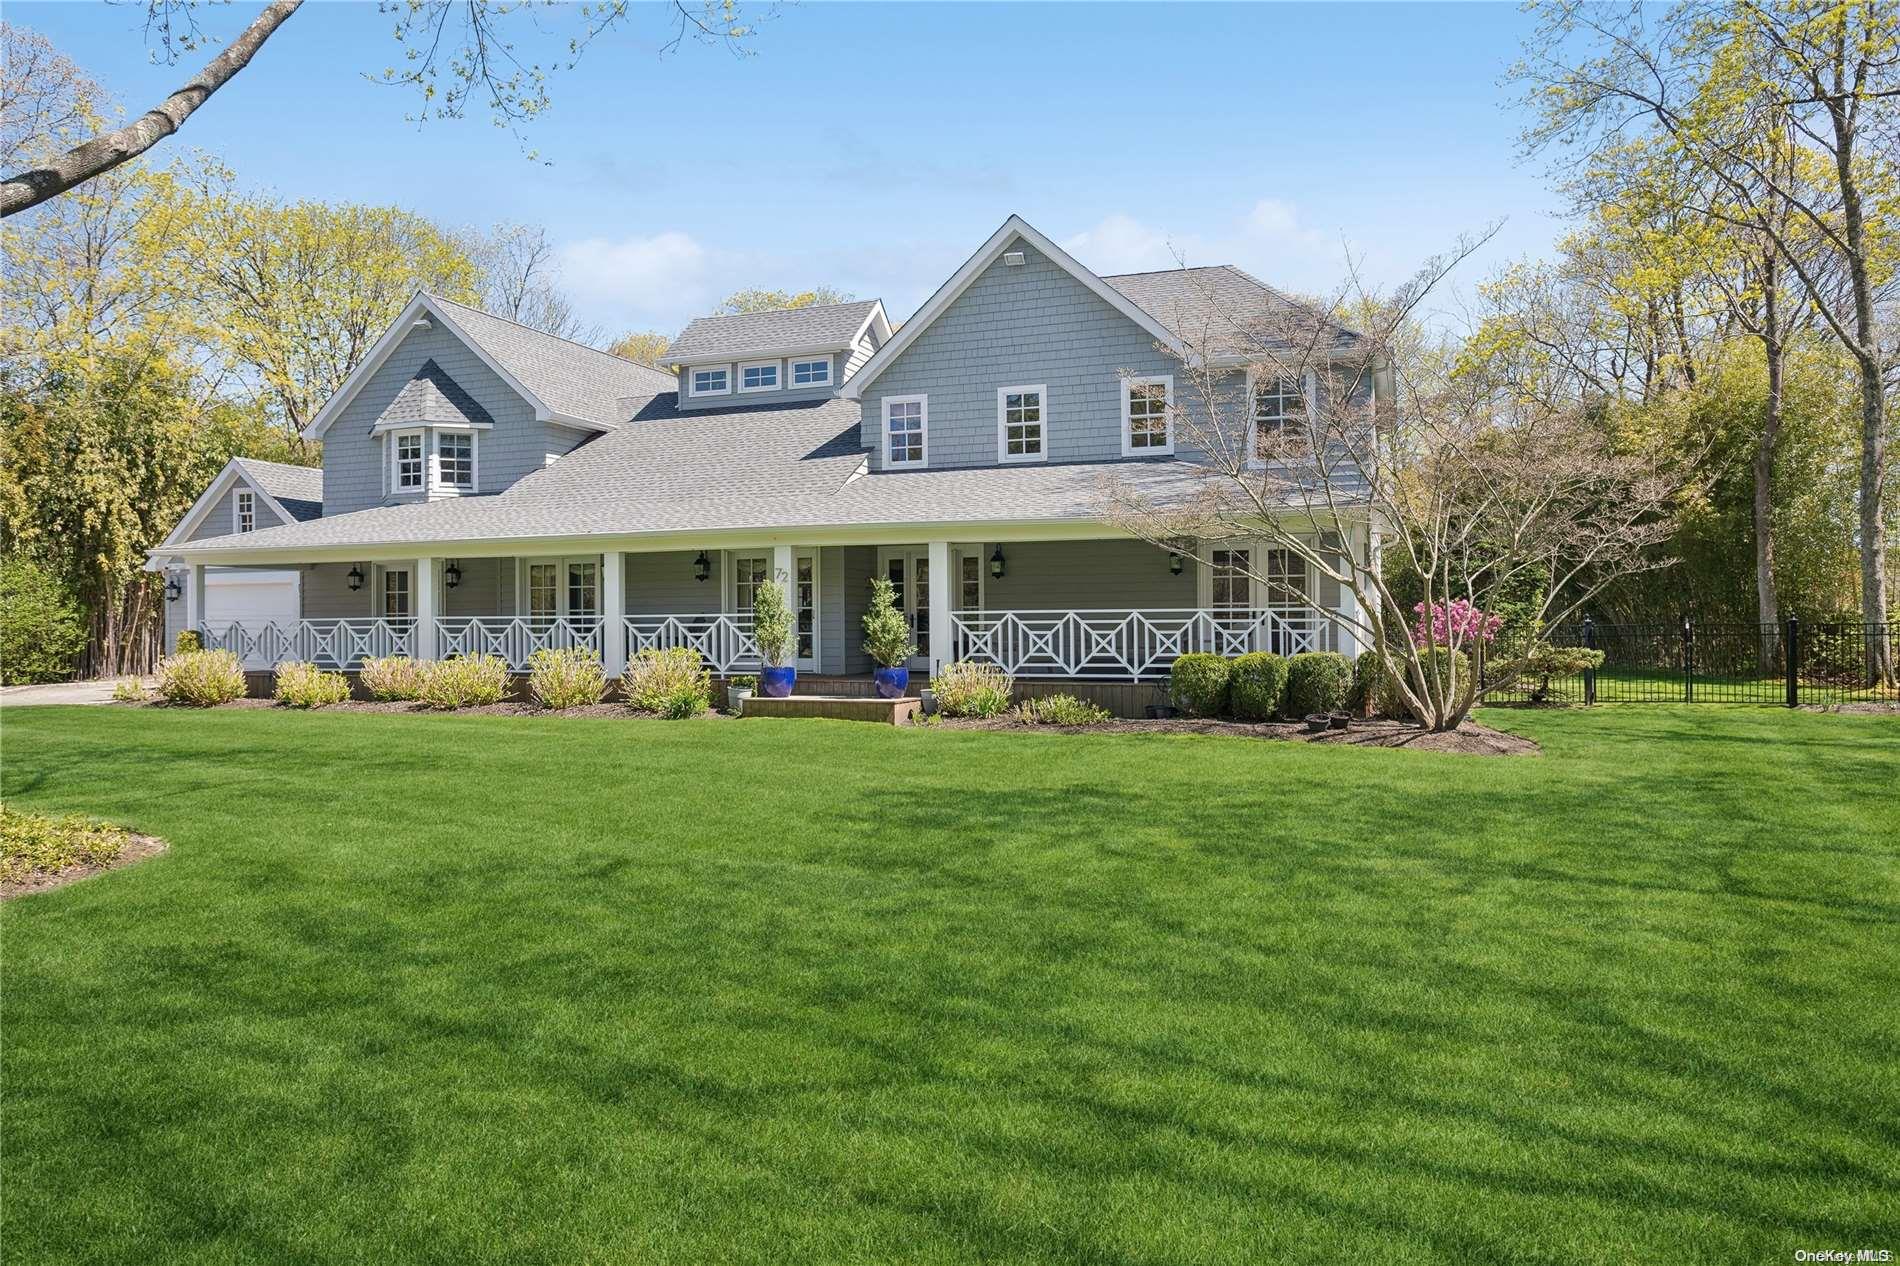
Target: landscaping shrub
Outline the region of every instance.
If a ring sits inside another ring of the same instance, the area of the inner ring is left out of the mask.
[[[177,635],[175,653],[182,653],[203,650],[200,634],[194,630],[183,630]]]
[[[932,679],[931,686],[942,712],[947,716],[987,718],[1002,715],[1010,708],[1014,687],[1013,679],[997,666],[969,661],[960,661],[948,665]]]
[[[1354,664],[1353,679],[1348,701],[1348,710],[1358,715],[1367,715],[1378,709],[1381,696],[1381,687],[1385,677],[1383,657],[1376,651],[1368,650],[1360,654]]]
[[[0,805],[0,882],[21,882],[36,874],[52,874],[81,865],[106,865],[118,858],[129,841],[129,831],[75,815],[59,817],[23,812]]]
[[[698,652],[690,648],[644,649],[630,660],[622,682],[622,690],[629,704],[637,710],[656,714],[669,719],[684,719],[700,715],[710,708],[712,692],[711,676]]]
[[[1554,678],[1574,677],[1601,667],[1605,657],[1603,651],[1575,646],[1557,646],[1538,639],[1532,643],[1528,652],[1521,661],[1504,665],[1504,671],[1537,680],[1527,688],[1529,700],[1534,703],[1546,702]]]
[[[226,650],[208,651],[197,650],[173,655],[161,661],[158,671],[158,692],[171,704],[200,707],[208,707],[240,699],[246,694],[246,679],[237,654]]]
[[[348,680],[342,673],[326,672],[313,662],[287,661],[276,666],[273,697],[281,705],[300,708],[310,708],[342,703],[350,699],[351,689]]]
[[[1353,675],[1353,665],[1344,655],[1333,652],[1308,652],[1293,656],[1288,662],[1284,710],[1290,717],[1344,711],[1350,691]]]
[[[426,664],[405,656],[367,657],[360,664],[360,681],[374,699],[381,701],[413,701],[421,699],[426,672]]]
[[[531,697],[543,707],[557,710],[587,706],[599,702],[606,692],[607,680],[599,655],[592,647],[579,646],[566,649],[542,649],[534,651],[529,660],[529,686]]]
[[[425,663],[420,700],[432,708],[447,710],[498,703],[505,697],[509,685],[510,671],[505,661],[490,655],[478,655]]]
[[[136,678],[126,678],[115,683],[111,696],[114,702],[125,703],[143,703],[148,701],[149,695],[142,682]]]
[[[1106,709],[1069,694],[1055,694],[1046,696],[1025,698],[1018,707],[1017,714],[1025,723],[1068,727],[1097,724],[1111,720],[1113,715]]]
[[[1170,696],[1176,708],[1192,716],[1217,717],[1226,714],[1229,698],[1231,668],[1229,662],[1221,656],[1209,653],[1191,653],[1175,658],[1170,670]]]
[[[83,613],[69,591],[51,571],[27,559],[16,557],[0,562],[0,684],[23,684],[64,680],[73,675],[76,658],[87,644]]]
[[[1272,719],[1282,708],[1288,675],[1288,665],[1284,658],[1269,652],[1252,652],[1237,657],[1230,664],[1230,706],[1235,719],[1243,721],[1266,721]]]
[[[768,667],[781,667],[790,653],[793,642],[792,616],[786,604],[784,588],[776,580],[765,580],[755,586],[753,600],[753,636],[759,648],[763,664]]]
[[[1434,673],[1444,682],[1451,671],[1450,657],[1456,656],[1456,674],[1460,685],[1469,680],[1470,659],[1463,651],[1455,652],[1439,647],[1436,651],[1421,652],[1421,660],[1428,670]],[[1396,679],[1382,673],[1379,678],[1377,701],[1379,714],[1394,719],[1413,719],[1413,713],[1400,694]],[[1407,671],[1402,662],[1401,671]]]

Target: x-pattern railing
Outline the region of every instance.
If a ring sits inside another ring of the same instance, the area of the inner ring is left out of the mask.
[[[698,614],[667,614],[634,616],[626,618],[627,644],[630,657],[645,649],[665,650],[683,647],[697,651],[713,671],[723,675],[737,668],[756,668],[762,663],[762,656],[752,633],[750,615],[702,613]]]
[[[437,620],[438,650],[440,657],[490,655],[503,659],[514,671],[526,671],[533,653],[539,650],[562,650],[585,646],[601,653],[603,619],[592,616],[559,617],[446,617]]]
[[[204,648],[230,650],[247,664],[268,667],[289,660],[310,661],[329,667],[353,667],[364,658],[413,654],[414,621],[399,619],[365,618],[301,620],[290,624],[233,622],[203,626],[199,631]]]
[[[1205,609],[1149,610],[1071,610],[959,612],[952,616],[952,657],[995,664],[1014,676],[1086,678],[1135,681],[1165,677],[1173,660],[1184,653],[1209,652],[1229,656],[1262,649],[1284,655],[1324,648],[1322,620],[1313,611],[1217,611]]]

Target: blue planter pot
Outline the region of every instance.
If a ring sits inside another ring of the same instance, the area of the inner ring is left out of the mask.
[[[877,695],[882,698],[893,699],[904,697],[908,691],[909,673],[908,667],[878,667],[874,673],[874,682]]]
[[[780,698],[789,697],[793,692],[797,671],[794,666],[763,667],[760,674],[760,691],[765,697]]]

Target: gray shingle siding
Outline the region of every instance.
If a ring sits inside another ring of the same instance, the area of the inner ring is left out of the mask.
[[[678,407],[683,410],[695,410],[729,408],[737,406],[826,399],[833,395],[844,374],[841,354],[833,353],[823,358],[831,361],[831,383],[821,387],[795,387],[791,385],[791,360],[819,359],[818,355],[760,359],[777,361],[780,367],[781,388],[768,391],[739,392],[740,364],[757,362],[737,361],[726,362],[716,361],[702,362],[698,367],[727,365],[733,389],[724,394],[694,397],[690,393],[689,376],[693,367],[680,367],[677,380]]]
[[[432,360],[495,421],[492,430],[478,432],[478,493],[496,493],[574,447],[584,436],[582,432],[535,421],[533,408],[510,388],[472,349],[438,323],[431,329],[412,329],[358,392],[326,433],[323,451],[324,515],[329,517],[371,507],[420,500],[418,494],[387,495],[383,490],[385,439],[368,434],[426,361]]]
[[[1142,541],[1107,539],[1078,541],[1004,544],[1005,576],[985,578],[984,601],[989,609],[1047,610],[1066,609],[1191,608],[1196,605],[1196,569],[1187,565],[1180,576],[1170,574],[1167,553]],[[993,547],[987,544],[982,547],[986,560]]]
[[[884,468],[883,402],[888,396],[928,395],[927,465],[937,469],[998,463],[996,392],[1000,387],[1038,384],[1047,386],[1045,441],[1048,462],[1102,461],[1122,458],[1122,370],[1137,375],[1175,375],[1177,404],[1187,405],[1179,362],[1155,345],[1154,337],[1019,238],[1006,249],[1025,251],[1026,263],[1011,267],[998,259],[865,389],[862,426],[875,471]]]
[[[720,611],[724,578],[719,550],[708,550],[711,571],[707,581],[701,582],[694,577],[694,562],[699,550],[650,553],[630,553],[625,556],[625,605],[627,614],[676,614]]]
[[[253,490],[240,481],[226,492],[188,536],[187,540],[198,540],[229,535],[236,531],[235,509],[237,493]],[[288,521],[272,511],[262,496],[255,496],[255,530],[278,526]]]

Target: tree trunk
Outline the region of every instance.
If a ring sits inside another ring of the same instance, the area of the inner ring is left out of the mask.
[[[1777,664],[1779,608],[1776,580],[1772,511],[1773,499],[1774,457],[1783,410],[1783,382],[1785,350],[1780,336],[1773,249],[1766,258],[1762,332],[1767,374],[1767,393],[1762,425],[1753,462],[1753,515],[1761,668],[1769,671]]]

